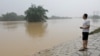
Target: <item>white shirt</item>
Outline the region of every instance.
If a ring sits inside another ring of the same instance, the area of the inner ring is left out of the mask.
[[[89,25],[90,25],[90,20],[86,20],[88,19],[84,20],[83,25],[83,27],[85,27]],[[83,29],[83,32],[89,32],[89,29]]]

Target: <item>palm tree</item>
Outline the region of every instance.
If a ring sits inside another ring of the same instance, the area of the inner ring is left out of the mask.
[[[47,12],[49,11],[45,9],[41,6],[30,5],[32,6],[30,7],[29,8],[29,9],[25,11],[26,16],[26,20],[30,22],[38,22],[45,21],[45,19],[49,18],[46,16],[46,12]]]

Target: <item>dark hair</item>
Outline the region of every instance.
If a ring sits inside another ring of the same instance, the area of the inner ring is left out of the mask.
[[[87,19],[88,16],[89,15],[85,13],[84,15]]]

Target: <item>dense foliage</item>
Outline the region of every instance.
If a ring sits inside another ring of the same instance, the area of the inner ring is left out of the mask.
[[[32,22],[38,22],[45,21],[45,19],[49,18],[46,16],[46,12],[47,12],[49,11],[45,9],[41,6],[30,5],[32,6],[28,8],[29,9],[25,11],[25,13],[26,17],[25,17],[27,21]]]
[[[24,20],[24,16],[22,15],[17,15],[16,13],[12,12],[11,13],[7,13],[2,15],[0,18],[1,21],[17,21]]]

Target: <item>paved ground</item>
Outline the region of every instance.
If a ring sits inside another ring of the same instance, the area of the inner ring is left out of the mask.
[[[70,42],[71,43],[64,43],[54,47],[54,48],[42,51],[35,54],[32,56],[100,56],[100,33],[94,35],[91,35],[89,38],[89,44],[88,48],[90,48],[86,51],[80,51],[82,52],[78,51],[82,45],[80,44],[82,44],[81,37],[75,40]]]

